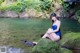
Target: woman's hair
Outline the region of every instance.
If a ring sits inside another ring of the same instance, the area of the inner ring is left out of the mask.
[[[51,13],[50,18],[51,20],[52,17],[56,17],[56,14],[55,13]]]
[[[51,13],[50,18],[51,20],[52,17],[56,17],[56,14],[55,13]],[[52,20],[52,25],[54,21],[55,20]]]

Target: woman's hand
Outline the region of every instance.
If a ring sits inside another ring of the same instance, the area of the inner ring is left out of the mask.
[[[49,34],[53,32],[53,29],[51,28],[49,28],[47,32]]]

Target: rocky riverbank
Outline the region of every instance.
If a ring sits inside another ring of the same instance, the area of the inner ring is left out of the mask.
[[[33,9],[28,9],[30,10],[26,10],[24,11],[19,13],[12,11],[8,10],[2,11],[0,11],[0,18],[3,18],[1,17],[6,18],[24,18],[28,19],[26,18],[38,17],[38,18],[41,17],[45,17],[43,13],[41,12],[37,12],[37,11]]]

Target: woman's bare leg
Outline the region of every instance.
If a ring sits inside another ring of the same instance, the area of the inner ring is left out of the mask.
[[[52,30],[51,29],[50,27],[45,34],[44,34],[42,38],[50,37],[48,36],[51,35],[47,33]],[[34,42],[32,43],[37,44],[39,43],[34,41]]]
[[[42,38],[45,38],[49,36],[50,35],[46,33],[45,36],[44,34]],[[39,43],[34,41],[34,42],[32,43],[37,44]]]
[[[48,39],[52,39],[51,40],[56,42],[56,41],[60,40],[60,37],[54,33],[51,33],[48,37],[50,38]]]
[[[48,34],[47,33],[41,38],[46,38],[47,37],[53,41],[56,42],[61,39],[60,38],[60,37],[54,33]],[[38,42],[33,42],[34,44],[38,44]]]

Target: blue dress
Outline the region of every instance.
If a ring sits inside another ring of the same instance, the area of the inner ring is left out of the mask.
[[[60,29],[56,32],[55,32],[57,35],[61,37],[61,33]],[[57,29],[57,26],[56,25],[52,25],[52,29],[55,30]]]

